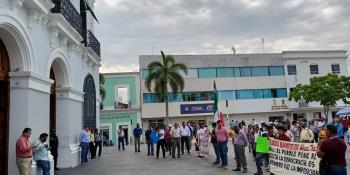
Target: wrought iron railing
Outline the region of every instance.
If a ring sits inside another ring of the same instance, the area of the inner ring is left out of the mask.
[[[50,0],[56,5],[51,10],[52,13],[61,13],[65,18],[73,27],[80,35],[82,31],[82,19],[79,12],[76,10],[72,3],[68,0]]]
[[[90,47],[99,57],[101,56],[100,53],[100,43],[95,36],[90,30],[87,30],[86,35],[87,33],[86,41],[87,39],[87,43],[86,47]]]

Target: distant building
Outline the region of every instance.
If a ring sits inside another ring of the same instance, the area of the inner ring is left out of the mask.
[[[126,73],[105,73],[105,82],[104,87],[106,91],[106,97],[102,103],[102,108],[100,111],[100,129],[103,135],[104,146],[114,145],[117,144],[117,140],[118,135],[116,133],[119,127],[122,126],[125,132],[128,136],[128,142],[131,136],[133,138],[132,132],[138,122],[141,124],[140,96],[140,78],[138,72],[128,72]]]
[[[188,74],[184,75],[185,81],[185,87],[182,93],[175,94],[169,93],[170,96],[169,111],[170,122],[192,121],[195,124],[201,122],[209,124],[213,119],[213,82],[216,81],[216,86],[219,91],[220,109],[224,116],[228,120],[244,120],[249,122],[253,119],[258,122],[265,121],[264,122],[289,119],[293,120],[301,117],[309,119],[320,116],[324,116],[322,107],[317,103],[294,102],[288,100],[289,92],[299,83],[303,84],[308,83],[311,77],[325,75],[329,73],[344,75],[348,75],[346,51],[338,50],[330,51],[285,51],[281,53],[251,54],[241,54],[195,55],[175,55],[176,61],[181,62],[186,64],[188,68]],[[157,60],[161,61],[161,56],[145,55],[139,56],[141,83],[142,121],[145,127],[149,124],[162,125],[165,121],[165,104],[156,98],[155,93],[147,91],[143,84],[148,73],[147,66],[150,62]],[[332,115],[338,109],[345,106],[340,101],[337,106],[333,108]]]

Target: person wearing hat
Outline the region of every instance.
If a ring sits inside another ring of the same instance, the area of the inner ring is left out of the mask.
[[[50,150],[54,160],[54,170],[60,170],[57,167],[57,163],[58,151],[58,147],[59,143],[58,138],[56,134],[55,129],[51,129],[50,134],[50,143],[49,141],[50,146]]]
[[[302,129],[300,135],[300,142],[303,143],[312,143],[314,139],[314,135],[311,129],[309,129],[306,122],[303,122],[302,125]]]

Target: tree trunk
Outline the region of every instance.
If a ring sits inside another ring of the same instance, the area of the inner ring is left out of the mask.
[[[326,119],[327,123],[328,121],[329,107],[325,106],[324,107],[324,111]]]
[[[165,101],[166,113],[166,125],[169,125],[169,114],[168,99],[168,92],[167,87],[166,85],[164,97]]]

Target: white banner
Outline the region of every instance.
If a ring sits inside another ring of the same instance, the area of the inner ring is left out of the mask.
[[[270,150],[269,154],[270,156],[269,160],[270,164],[270,171],[278,175],[290,174],[297,175],[319,175],[319,165],[320,159],[316,156],[317,147],[317,143],[300,143],[288,142],[272,139],[270,139]]]

